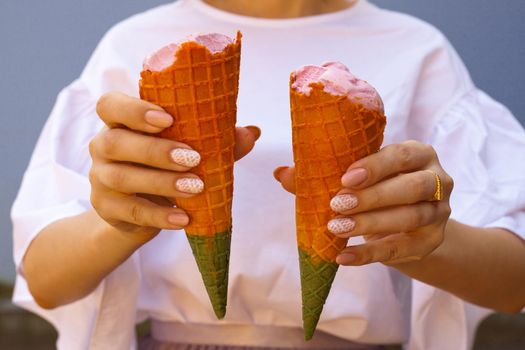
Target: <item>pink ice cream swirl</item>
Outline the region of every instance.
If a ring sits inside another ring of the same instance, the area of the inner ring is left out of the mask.
[[[342,96],[346,96],[353,102],[362,104],[365,108],[383,111],[384,109],[383,101],[378,93],[369,83],[354,76],[345,65],[339,62],[324,62],[321,66],[311,65],[305,65],[293,72],[294,80],[291,87],[298,92],[309,96],[311,91],[310,83],[321,83],[324,87],[324,91],[333,95]]]
[[[185,40],[169,44],[163,47],[146,57],[143,63],[143,70],[157,71],[161,71],[171,66],[176,61],[176,54],[181,45],[186,42],[195,42],[206,47],[212,55],[213,54],[224,51],[227,46],[234,43],[234,40],[227,36],[219,33],[210,33],[206,34],[195,34],[188,36]]]

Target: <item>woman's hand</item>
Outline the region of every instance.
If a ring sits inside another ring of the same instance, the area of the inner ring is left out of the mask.
[[[108,274],[125,261],[143,244],[151,239],[162,229],[180,229],[189,222],[186,213],[180,209],[174,208],[171,199],[178,197],[191,197],[203,189],[202,181],[190,170],[200,162],[199,154],[183,143],[159,138],[154,135],[173,123],[172,117],[156,105],[118,93],[108,93],[101,97],[97,105],[97,113],[107,126],[94,137],[89,146],[93,163],[90,172],[92,210],[88,210],[83,213],[54,221],[40,231],[28,249],[23,262],[25,275],[30,290],[36,301],[41,307],[50,309],[76,301],[92,292]],[[235,159],[240,159],[252,149],[260,133],[256,126],[236,129]]]
[[[366,243],[348,247],[341,252],[337,259],[340,265],[361,265],[376,262],[395,264],[422,259],[436,249],[443,241],[445,228],[450,214],[449,198],[453,187],[453,180],[440,165],[436,152],[431,146],[414,141],[408,141],[400,144],[389,145],[378,152],[362,159],[351,165],[341,180],[343,188],[332,200],[330,204],[333,210],[340,215],[328,223],[328,229],[335,235],[346,238],[364,235]],[[294,192],[294,168],[277,168],[274,175],[287,191]],[[441,195],[441,200],[435,201],[437,195]],[[436,175],[440,178],[440,189]]]
[[[148,102],[119,93],[107,93],[101,97],[97,104],[97,113],[107,126],[90,142],[90,152],[93,162],[89,177],[91,184],[91,202],[98,215],[108,223],[121,231],[145,233],[149,236],[156,234],[161,229],[180,229],[188,224],[189,218],[183,210],[173,207],[172,198],[187,198],[202,192],[204,185],[201,179],[191,173],[191,169],[200,163],[200,155],[186,144],[157,137],[153,135],[172,125],[173,118],[161,108]],[[240,159],[250,151],[260,134],[260,130],[256,126],[236,129],[236,139],[235,158]]]

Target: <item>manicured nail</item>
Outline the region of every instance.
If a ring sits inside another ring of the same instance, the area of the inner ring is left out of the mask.
[[[341,181],[343,186],[347,187],[351,187],[360,185],[361,184],[367,179],[368,175],[367,170],[363,168],[357,168],[351,170],[344,174]]]
[[[278,181],[280,182],[280,176],[281,172],[288,168],[289,167],[283,166],[276,168],[273,173],[274,178]]]
[[[150,110],[145,113],[145,119],[147,123],[153,126],[163,128],[168,127],[173,124],[173,120],[172,116],[165,112],[157,110]]]
[[[336,263],[340,265],[346,265],[354,263],[357,259],[356,260],[356,255],[351,253],[343,253],[345,254],[338,255],[336,258]]]
[[[171,157],[174,162],[182,166],[191,168],[196,166],[200,163],[201,159],[200,154],[194,150],[179,148],[175,148],[177,149],[172,150],[170,154]]]
[[[255,135],[255,139],[256,141],[260,138],[261,134],[261,130],[257,126],[253,126],[252,125],[244,127],[246,128]]]
[[[202,192],[204,188],[204,184],[202,180],[195,178],[182,178],[177,180],[175,185],[177,190],[181,192],[192,194],[197,194]]]
[[[338,234],[346,233],[351,231],[353,230],[355,226],[355,222],[353,219],[349,218],[337,218],[329,221],[327,225],[328,230],[332,233],[337,235]]]
[[[171,214],[168,216],[168,220],[171,224],[179,226],[185,226],[189,223],[189,219],[187,215],[179,213],[173,213],[175,214]]]
[[[358,205],[358,200],[356,196],[349,194],[343,194],[335,196],[332,200],[331,199],[330,205],[333,211],[340,213],[346,211],[350,210],[354,208]]]

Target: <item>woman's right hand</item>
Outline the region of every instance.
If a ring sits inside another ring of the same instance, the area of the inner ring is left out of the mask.
[[[149,240],[162,229],[182,229],[190,220],[184,210],[173,207],[173,199],[191,197],[203,191],[204,185],[197,175],[190,173],[191,168],[199,164],[201,156],[188,145],[171,140],[160,138],[154,135],[173,124],[173,118],[157,105],[119,93],[111,92],[102,96],[97,103],[97,113],[107,126],[96,135],[90,144],[90,152],[93,162],[89,177],[91,184],[91,203],[98,215],[108,223],[120,231],[144,233]],[[236,139],[235,158],[240,159],[252,149],[260,133],[256,126],[236,129]]]
[[[200,163],[200,155],[186,144],[153,136],[173,124],[173,118],[161,108],[148,102],[119,93],[111,93],[102,96],[97,103],[97,113],[106,125],[92,140],[89,147],[92,160],[92,165],[89,177],[91,184],[91,203],[98,215],[108,223],[121,231],[146,233],[154,235],[161,229],[180,229],[189,223],[189,218],[183,210],[174,207],[170,199],[179,197],[188,198],[202,191],[204,186],[199,177],[188,171]]]

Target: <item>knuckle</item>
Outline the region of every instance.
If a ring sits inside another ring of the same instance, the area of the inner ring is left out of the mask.
[[[106,221],[109,217],[109,213],[113,212],[112,211],[107,209],[106,200],[105,202],[104,198],[95,193],[92,192],[90,197],[90,201],[93,208],[97,213],[97,214]]]
[[[108,130],[104,129],[105,130],[102,130],[93,137],[90,141],[88,145],[88,149],[91,157],[93,159],[102,152],[100,152],[101,145],[104,141],[103,138],[105,134]]]
[[[97,145],[97,139],[96,137],[91,140],[90,141],[88,145],[88,150],[90,155],[92,159],[94,158],[97,152],[96,153]]]
[[[119,189],[122,188],[126,181],[127,177],[125,173],[125,172],[120,169],[112,169],[112,171],[106,173],[105,176],[108,187],[115,189]]]
[[[114,92],[108,92],[101,95],[96,104],[96,111],[98,115],[102,117],[103,113],[104,115],[111,101],[114,96]]]
[[[445,173],[442,180],[445,190],[450,193],[453,190],[454,186],[454,182],[453,178],[449,175]]]
[[[427,251],[425,253],[427,254],[424,254],[425,256],[429,254],[442,244],[444,240],[444,235],[442,231],[435,230],[434,232],[429,235],[426,239],[428,243]]]
[[[411,164],[413,159],[412,150],[410,144],[411,141],[408,141],[401,144],[399,144],[395,145],[394,150],[396,154],[399,163],[402,168],[410,167]]]
[[[94,209],[98,212],[100,207],[101,207],[101,202],[98,195],[95,194],[97,193],[91,192],[90,199],[91,204]]]
[[[448,205],[443,205],[441,211],[442,212],[441,215],[446,218],[448,219],[450,216],[452,211],[450,205],[446,204]]]
[[[109,129],[101,134],[100,149],[101,152],[104,157],[110,157],[114,155],[117,149],[119,141],[120,135],[119,130],[115,129]]]
[[[92,186],[98,182],[98,171],[96,166],[92,166],[88,174],[88,178]]]
[[[146,143],[146,146],[144,151],[147,158],[145,159],[154,159],[158,158],[159,154],[163,154],[167,152],[160,152],[158,143],[159,145],[159,140],[155,138],[151,137],[150,137]]]
[[[140,224],[143,222],[144,216],[144,209],[141,205],[137,204],[133,204],[130,211],[130,215],[134,223]]]
[[[428,144],[422,144],[422,149],[425,153],[429,155],[429,157],[433,158],[437,157],[437,155],[436,151],[432,145]]]
[[[391,244],[388,248],[386,252],[386,261],[388,261],[395,260],[400,258],[400,252],[399,247],[395,244]]]
[[[114,100],[115,100],[119,93],[115,92],[108,92],[101,95],[96,104],[96,111],[98,115],[102,118],[107,112],[111,107]]]

